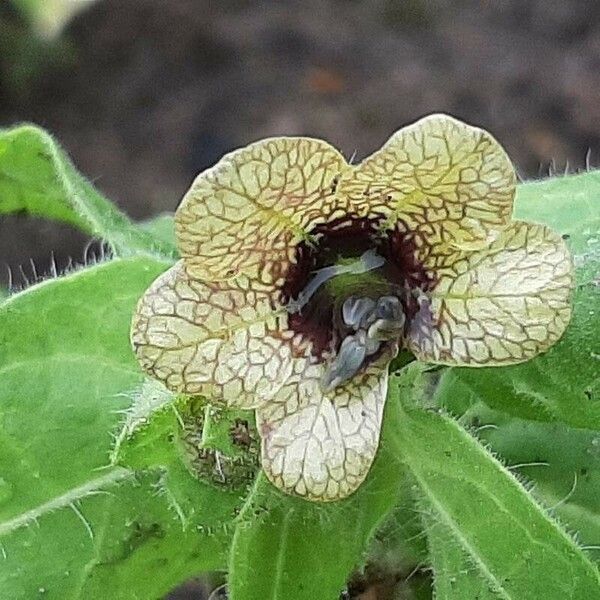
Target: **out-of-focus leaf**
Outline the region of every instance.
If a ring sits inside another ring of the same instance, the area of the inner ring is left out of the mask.
[[[351,579],[350,589],[364,589],[366,584],[376,589],[380,582],[384,589],[393,588],[396,597],[408,600],[432,600],[432,583],[428,557],[427,539],[422,518],[422,509],[413,496],[417,487],[409,473],[405,472],[402,476],[395,508],[388,515],[373,537],[364,558],[365,565],[357,571]]]
[[[153,238],[162,242],[175,250],[176,244],[174,222],[174,215],[170,213],[163,213],[151,219],[139,223],[139,227],[143,230],[151,234]]]
[[[409,473],[404,473],[402,477],[394,510],[389,514],[377,531],[371,542],[366,556],[368,564],[373,564],[377,569],[392,573],[408,575],[418,566],[427,564],[427,542],[421,517],[421,510],[413,496],[416,485]]]
[[[35,31],[41,38],[53,38],[59,35],[65,26],[73,16],[97,0],[12,0],[12,2],[24,15],[29,20]]]
[[[177,253],[172,244],[133,223],[77,172],[73,164],[54,139],[45,130],[33,125],[23,125],[8,129],[0,129],[0,214],[24,214],[62,221],[80,229],[92,236],[105,240],[116,256],[125,256],[133,254],[158,255],[173,258]]]

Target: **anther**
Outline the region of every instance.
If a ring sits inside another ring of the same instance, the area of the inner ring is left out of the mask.
[[[322,386],[325,391],[329,391],[348,381],[359,370],[367,355],[364,332],[359,332],[361,333],[348,336],[342,341],[338,353],[325,373],[322,382]]]
[[[377,317],[382,319],[397,320],[403,315],[402,308],[399,298],[395,296],[383,296],[378,299],[377,304]]]
[[[342,315],[344,323],[355,330],[356,330],[373,315],[376,304],[372,298],[366,297],[359,297],[351,296],[345,300],[342,306]]]
[[[404,327],[405,319],[403,313],[400,318],[396,320],[378,319],[370,326],[367,332],[367,337],[375,341],[390,341],[401,337]]]
[[[394,296],[383,296],[375,300],[368,297],[359,297],[351,296],[345,300],[342,306],[342,315],[344,323],[355,331],[343,339],[337,354],[331,362],[322,379],[322,386],[325,391],[329,391],[351,379],[364,365],[367,358],[377,352],[385,342],[392,342],[402,337],[405,323],[405,316],[399,299]]]

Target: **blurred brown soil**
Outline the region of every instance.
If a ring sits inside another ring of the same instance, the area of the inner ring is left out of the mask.
[[[16,16],[5,9],[0,12],[0,125],[26,120],[43,124],[62,141],[81,170],[136,219],[174,208],[195,174],[215,162],[226,151],[262,137],[283,134],[304,134],[326,138],[349,156],[361,158],[382,144],[395,129],[431,111],[445,111],[491,130],[506,147],[524,177],[536,176],[554,162],[560,169],[583,167],[589,148],[592,162],[600,150],[600,3],[595,0],[403,0],[309,0],[212,2],[201,0],[103,0],[73,20],[58,44],[23,47],[14,43]],[[30,272],[29,257],[44,272],[52,250],[61,266],[69,255],[80,261],[84,238],[58,226],[25,222],[16,217],[0,221],[0,261]]]

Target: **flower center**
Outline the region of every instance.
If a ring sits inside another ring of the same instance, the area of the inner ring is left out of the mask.
[[[417,244],[413,235],[404,233],[398,228],[384,234],[378,231],[379,222],[372,219],[346,217],[318,226],[311,232],[314,243],[303,242],[298,246],[293,267],[288,271],[282,291],[282,300],[289,312],[288,325],[302,342],[310,342],[312,353],[316,360],[330,362],[323,384],[324,388],[331,389],[348,380],[366,364],[377,358],[386,345],[400,343],[405,329],[418,310],[418,296],[432,286],[433,278],[417,259]]]
[[[300,312],[306,305],[318,290],[321,285],[328,283],[332,292],[335,296],[335,290],[333,287],[337,278],[339,285],[341,275],[345,275],[352,274],[356,275],[365,273],[381,267],[385,264],[385,259],[377,254],[374,250],[368,250],[357,260],[347,260],[341,259],[339,263],[317,270],[314,276],[299,293],[297,298],[289,301],[287,305],[288,312],[293,313]]]
[[[359,298],[352,296],[345,300],[342,306],[343,322],[353,331],[343,339],[337,353],[325,373],[322,383],[324,389],[328,391],[347,381],[359,371],[368,358],[376,354],[385,342],[393,342],[398,340],[402,337],[405,323],[405,318],[398,296],[383,296],[375,300],[369,297]]]

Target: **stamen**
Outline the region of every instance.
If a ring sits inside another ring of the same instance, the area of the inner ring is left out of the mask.
[[[405,318],[399,298],[392,296],[385,296],[378,299],[377,303],[376,314],[378,319],[369,326],[367,336],[371,339],[379,341],[388,341],[399,338],[402,334],[405,322]]]
[[[310,280],[306,286],[298,295],[297,299],[290,301],[287,306],[287,311],[291,313],[299,312],[305,306],[321,285],[336,276],[346,271],[340,270],[341,266],[332,265],[334,266],[325,267],[317,271],[315,276]]]
[[[342,306],[342,315],[344,323],[355,332],[343,338],[337,354],[331,362],[323,377],[322,384],[324,391],[329,391],[351,379],[363,366],[367,358],[377,352],[381,347],[383,343],[401,339],[404,329],[405,317],[400,300],[394,296],[382,296],[375,301],[371,298],[352,296],[345,300]]]
[[[359,328],[360,324],[364,322],[366,317],[371,316],[374,312],[376,305],[375,301],[371,298],[365,297],[358,298],[355,296],[351,296],[345,300],[342,307],[342,314],[344,323],[355,330]]]
[[[367,355],[366,350],[364,331],[360,333],[346,337],[342,342],[339,350],[336,356],[323,378],[322,385],[325,391],[329,391],[347,381],[359,370]]]
[[[377,304],[377,317],[384,319],[399,319],[402,314],[402,307],[399,298],[395,296],[383,296],[378,299]]]
[[[403,331],[405,321],[403,314],[401,319],[395,321],[393,320],[379,319],[369,327],[367,334],[368,338],[377,341],[388,341],[399,338]]]

